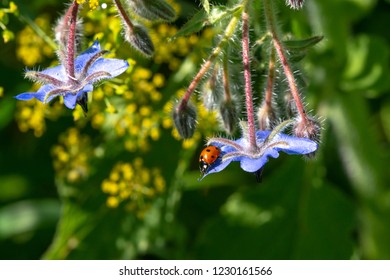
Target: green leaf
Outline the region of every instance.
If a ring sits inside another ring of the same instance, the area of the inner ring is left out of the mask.
[[[228,9],[221,6],[216,6],[212,8],[209,14],[204,10],[200,10],[186,23],[182,27],[171,39],[172,41],[178,37],[183,36],[187,36],[193,33],[198,32],[206,26],[215,24],[238,13],[242,10],[242,6],[238,5]]]
[[[386,92],[390,89],[390,71],[389,62],[390,54],[387,43],[383,40],[374,36],[361,35],[348,42],[348,55],[346,67],[344,71],[342,85],[343,90],[348,91],[358,91],[363,92],[370,97],[375,97]]]
[[[173,21],[176,17],[176,13],[174,9],[164,0],[144,0],[140,1],[130,1],[132,7],[134,12],[139,15],[139,16],[151,21],[165,21],[169,22]]]
[[[352,256],[354,246],[352,231],[355,225],[354,206],[352,202],[335,187],[327,183],[322,184],[323,179],[315,176],[313,168],[298,158],[290,160],[276,171],[274,176],[267,176],[261,185],[252,184],[245,189],[239,190],[232,194],[221,208],[220,212],[211,217],[198,232],[196,243],[196,258],[205,259],[348,259]],[[207,200],[211,200],[210,195]],[[202,205],[202,209],[206,206]]]
[[[215,24],[227,18],[229,18],[234,15],[241,12],[242,10],[242,6],[240,5],[238,5],[231,8],[227,8],[220,6],[213,7],[210,12],[209,18],[210,24]]]
[[[187,36],[193,33],[198,32],[203,29],[203,27],[207,25],[208,23],[208,16],[206,12],[202,9],[197,12],[190,20],[183,25],[180,29],[171,39],[172,40],[176,39],[177,37],[186,36]]]
[[[314,46],[321,41],[324,37],[322,36],[315,36],[310,38],[301,40],[291,40],[283,41],[284,45],[288,50],[293,51],[305,51],[309,48],[310,48]]]
[[[17,235],[33,231],[46,226],[55,224],[58,220],[60,209],[58,201],[53,199],[44,199],[40,200],[30,200],[20,201],[0,208],[0,239],[5,239]]]
[[[368,106],[362,96],[353,92],[351,93],[339,93],[328,108],[328,117],[331,122],[334,136],[336,137],[339,151],[346,171],[354,191],[359,199],[360,241],[363,258],[376,259],[386,259],[390,258],[390,243],[388,237],[390,234],[390,223],[387,222],[390,214],[390,205],[388,201],[389,194],[387,180],[388,182],[388,164],[385,163],[385,155],[382,144],[378,138],[377,132],[372,124]]]
[[[352,200],[339,191],[336,186],[326,183],[310,190],[308,194],[307,203],[304,210],[304,221],[301,228],[297,234],[298,238],[297,237],[294,259],[351,259],[353,252],[354,245],[353,233],[356,227],[355,209]]]
[[[9,97],[4,97],[0,102],[0,129],[4,127],[9,124],[12,120],[14,116],[15,104],[16,103],[10,100],[13,98]],[[1,93],[2,88],[0,88],[0,97],[2,92]]]
[[[210,5],[208,0],[201,0],[202,5],[207,14],[211,13],[210,12]]]
[[[283,41],[284,45],[289,52],[289,61],[295,63],[301,61],[306,55],[308,49],[314,46],[318,43],[323,39],[323,36],[315,36],[310,38],[301,40],[293,40]]]
[[[4,201],[11,200],[20,199],[28,194],[28,182],[26,178],[22,176],[18,175],[2,175],[0,178],[1,185],[0,192],[0,201]]]

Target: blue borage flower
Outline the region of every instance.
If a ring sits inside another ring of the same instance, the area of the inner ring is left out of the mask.
[[[309,154],[314,152],[318,149],[318,144],[310,139],[291,136],[280,132],[281,127],[277,127],[272,131],[256,131],[256,147],[251,147],[246,137],[241,138],[237,140],[231,140],[224,138],[210,138],[206,145],[218,146],[221,150],[221,152],[219,157],[206,171],[199,180],[201,180],[206,176],[213,173],[219,172],[226,168],[232,161],[239,161],[241,167],[244,171],[254,173],[259,176],[263,167],[268,161],[268,157],[277,158],[279,155],[279,150],[288,154]]]
[[[28,100],[35,98],[44,103],[49,102],[57,96],[63,96],[64,104],[70,109],[74,109],[77,103],[81,106],[86,113],[88,97],[87,93],[93,91],[93,84],[99,81],[113,78],[123,73],[127,69],[129,65],[127,61],[118,59],[106,59],[101,57],[108,52],[102,51],[99,42],[96,40],[91,46],[77,57],[74,62],[75,74],[73,78],[66,72],[66,68],[62,64],[58,66],[41,71],[27,71],[25,76],[35,82],[39,82],[43,85],[39,88],[37,92],[27,92],[17,95],[15,98],[19,100]]]

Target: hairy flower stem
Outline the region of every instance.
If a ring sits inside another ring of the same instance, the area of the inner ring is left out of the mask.
[[[298,88],[295,81],[294,76],[285,53],[284,48],[278,35],[274,15],[274,11],[272,5],[272,0],[264,0],[264,7],[266,22],[269,30],[271,34],[274,46],[280,60],[286,77],[289,85],[290,90],[297,108],[297,110],[302,120],[306,120],[307,118],[304,106],[302,102],[300,97]]]
[[[74,1],[71,6],[68,13],[66,14],[65,19],[67,23],[69,22],[68,44],[67,45],[67,68],[66,66],[67,73],[70,79],[75,79],[75,68],[74,64],[75,56],[75,40],[76,30],[77,16],[79,5],[76,1]],[[70,16],[70,19],[67,18]]]
[[[267,107],[271,109],[272,107],[272,102],[273,90],[275,79],[275,50],[272,48],[271,50],[269,63],[268,67],[267,84],[266,90],[265,93],[264,101]]]
[[[131,31],[134,29],[134,26],[129,17],[124,6],[122,4],[121,0],[114,0],[114,2],[117,7],[119,14],[128,27]]]
[[[255,127],[254,114],[252,93],[251,82],[250,62],[249,41],[249,14],[245,8],[242,14],[242,55],[244,70],[245,95],[247,114],[249,141],[251,148],[255,149],[257,148],[255,131]]]
[[[202,79],[212,65],[215,60],[223,50],[224,46],[228,43],[230,39],[233,35],[236,27],[239,20],[238,16],[234,16],[230,21],[227,27],[224,35],[209,57],[198,72],[190,84],[185,93],[180,103],[179,108],[185,108],[191,96]]]
[[[226,54],[223,60],[223,81],[224,93],[224,97],[227,102],[230,102],[232,98],[231,99],[230,85],[229,78],[228,59],[227,55]]]

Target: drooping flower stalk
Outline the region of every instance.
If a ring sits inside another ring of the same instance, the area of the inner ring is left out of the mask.
[[[242,55],[244,70],[245,95],[247,115],[249,140],[251,148],[255,150],[257,148],[255,130],[256,132],[255,126],[254,115],[253,102],[252,91],[251,78],[250,63],[249,40],[249,15],[246,6],[242,14]]]
[[[269,63],[268,67],[267,84],[266,90],[265,92],[264,101],[267,107],[271,109],[272,109],[272,101],[273,91],[275,80],[275,50],[272,48],[271,50]]]
[[[64,20],[68,22],[69,22],[68,42],[67,47],[67,61],[65,69],[70,79],[75,80],[75,69],[74,65],[75,53],[75,41],[76,29],[77,17],[79,5],[75,0],[66,15]]]
[[[223,69],[222,67],[223,75],[222,74],[223,81],[224,95],[225,101],[230,102],[232,98],[231,96],[230,85],[229,76],[228,61],[228,57],[229,56],[225,55],[223,61]]]
[[[299,115],[302,120],[306,120],[307,117],[304,106],[301,100],[298,88],[294,77],[293,72],[287,58],[285,51],[278,34],[274,16],[274,10],[272,6],[273,4],[271,0],[264,0],[264,9],[266,21],[269,31],[271,34],[274,46],[279,58],[281,63],[292,95]]]
[[[225,54],[223,60],[222,74],[223,92],[223,98],[219,104],[219,112],[223,126],[225,130],[229,135],[233,134],[237,126],[238,119],[238,115],[236,103],[234,96],[232,95],[231,88],[229,73],[228,56],[229,55]]]
[[[125,9],[120,0],[114,0],[114,2],[117,7],[119,14],[130,30],[133,31],[134,26],[129,17]]]
[[[134,8],[131,4],[135,5],[140,4],[143,8],[140,10],[144,10],[145,7],[143,6],[145,3],[133,1],[128,1],[131,3],[123,3],[122,4],[123,0],[113,0],[116,6],[119,14],[122,21],[124,33],[123,38],[136,50],[141,54],[149,58],[153,55],[154,51],[154,45],[147,31],[143,25],[131,21],[129,12],[127,11],[129,6]],[[152,2],[159,7],[159,3],[160,3],[161,9],[166,8],[171,6],[167,5],[164,5],[162,0],[161,2]]]
[[[276,109],[273,105],[273,93],[275,81],[275,61],[276,57],[274,48],[271,48],[270,56],[268,66],[268,70],[266,86],[264,93],[264,96],[262,104],[258,110],[257,116],[260,130],[269,130],[273,128],[276,123]]]
[[[213,50],[210,56],[202,66],[188,87],[177,109],[179,111],[185,107],[186,107],[189,100],[191,96],[204,76],[212,65],[215,60],[220,54],[225,46],[233,35],[239,20],[238,16],[235,15],[230,21],[227,27],[225,33],[223,37],[218,44]]]

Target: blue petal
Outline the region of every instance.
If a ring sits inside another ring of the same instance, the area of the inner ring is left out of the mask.
[[[59,65],[57,66],[43,70],[41,73],[48,75],[58,80],[60,80],[64,82],[66,82],[67,78],[66,72],[65,71],[65,67],[64,69],[63,65]]]
[[[265,141],[265,140],[269,135],[272,132],[268,130],[262,131],[261,132],[260,130],[256,132],[256,137],[257,143],[261,142],[261,143]]]
[[[266,151],[264,155],[259,158],[254,159],[246,157],[241,157],[240,161],[240,165],[243,170],[247,172],[255,172],[257,171],[265,165],[268,161],[268,157],[278,158],[279,154],[277,151],[270,149]]]
[[[121,74],[126,71],[129,66],[128,62],[126,60],[116,59],[105,59],[101,58],[96,61],[88,70],[88,75],[98,72],[102,71],[110,73],[111,77],[109,78],[115,77]]]
[[[300,138],[283,134],[277,134],[274,139],[273,142],[277,142],[282,141],[288,143],[288,147],[284,146],[285,145],[279,146],[275,146],[274,149],[280,151],[282,151],[288,154],[307,154],[316,151],[318,148],[318,144],[315,142],[309,139],[305,138]]]
[[[93,86],[89,84],[76,94],[68,93],[64,95],[64,103],[66,107],[70,109],[74,109],[76,105],[77,100],[81,95],[91,91],[93,90]]]
[[[75,94],[69,93],[65,95],[63,99],[64,101],[65,106],[69,108],[70,109],[74,109],[76,105],[77,97],[77,95]]]
[[[42,102],[44,102],[44,101],[46,94],[55,88],[53,85],[50,84],[48,85],[41,86],[37,92],[28,92],[17,95],[17,96],[14,97],[19,100],[29,100],[33,98],[35,98]],[[58,95],[53,95],[48,98],[46,102],[50,102],[53,98],[57,96]]]
[[[26,92],[21,94],[20,94],[14,97],[17,99],[20,100],[30,100],[34,98],[36,98],[37,93],[35,92]]]
[[[243,156],[235,157],[223,162],[220,159],[215,162],[203,176],[202,179],[209,174],[218,172],[224,169],[233,161],[239,161],[242,169],[247,172],[256,172],[265,165],[270,157],[275,158],[279,157],[279,151],[282,151],[288,154],[307,154],[316,151],[318,147],[317,143],[311,140],[304,138],[300,138],[280,133],[274,136],[269,143],[270,147],[264,151],[261,157],[255,159]],[[256,131],[256,139],[259,146],[263,144],[271,132],[272,131]],[[225,154],[237,150],[231,146],[223,146],[219,143],[209,143],[221,148],[221,157]],[[244,138],[241,138],[233,141],[244,148],[249,145],[248,141]]]
[[[101,51],[101,48],[98,40],[95,40],[93,44],[87,49],[78,56],[76,57],[75,62],[75,69],[76,73],[78,73],[82,71],[86,63],[97,53]]]

